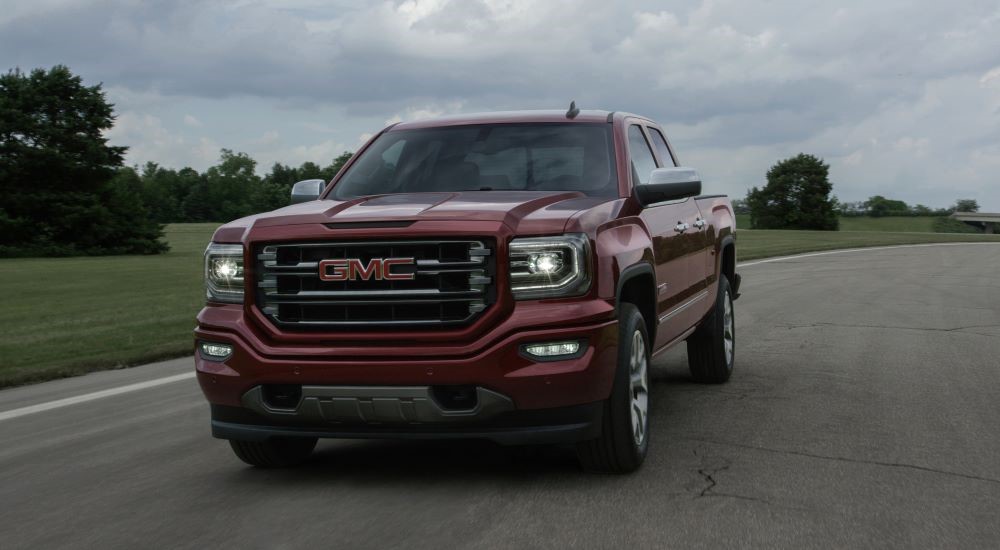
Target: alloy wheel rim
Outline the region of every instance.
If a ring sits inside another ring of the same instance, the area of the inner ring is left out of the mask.
[[[647,431],[649,398],[648,391],[648,363],[644,339],[641,332],[636,330],[633,335],[629,365],[631,397],[631,425],[635,444],[640,447],[645,440]]]
[[[726,365],[731,365],[734,353],[734,320],[732,302],[728,291],[725,292],[724,299],[724,318],[723,322],[724,326],[723,331]]]

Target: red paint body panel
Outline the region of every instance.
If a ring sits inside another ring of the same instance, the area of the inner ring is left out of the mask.
[[[372,196],[343,201],[321,199],[234,221],[216,230],[214,242],[244,244],[247,287],[244,305],[209,304],[199,313],[196,339],[233,344],[234,354],[224,362],[207,361],[196,355],[198,379],[209,402],[239,408],[243,394],[259,384],[360,385],[476,385],[508,396],[519,409],[545,409],[591,403],[608,398],[617,361],[617,297],[623,273],[637,266],[647,266],[654,276],[655,351],[675,341],[699,322],[710,309],[722,265],[723,247],[733,245],[734,215],[726,197],[693,198],[643,209],[632,195],[633,182],[625,133],[630,124],[659,128],[655,123],[632,114],[584,111],[574,121],[612,124],[619,190],[619,197],[591,197],[578,192],[534,191],[481,191],[413,193]],[[255,304],[255,260],[249,251],[261,243],[410,239],[489,237],[496,243],[496,301],[468,325],[435,329],[286,331],[271,323]],[[509,242],[516,237],[554,235],[577,233],[589,236],[591,283],[585,295],[569,298],[515,301],[510,292],[507,264]],[[397,124],[382,132],[483,123],[568,122],[563,112],[525,112],[476,115]],[[576,339],[588,343],[581,357],[553,362],[531,361],[518,351],[521,344]],[[682,234],[673,232],[677,222],[694,223],[699,218],[708,222],[704,229]],[[337,182],[375,137],[335,176],[326,194]],[[712,295],[674,315],[674,309],[703,294]],[[406,222],[393,226],[370,228],[370,222]],[[672,160],[657,158],[658,166],[672,166]],[[363,227],[340,226],[356,222],[369,223]]]
[[[213,404],[240,406],[241,395],[258,384],[380,385],[476,385],[510,396],[519,409],[540,409],[596,402],[609,396],[617,353],[617,322],[610,320],[599,324],[531,330],[511,334],[469,355],[459,353],[470,349],[466,345],[450,349],[445,347],[385,346],[380,349],[337,349],[337,353],[283,354],[274,357],[259,353],[251,341],[238,334],[196,329],[198,339],[232,344],[237,351],[224,364],[205,360],[196,355],[198,378],[206,397]],[[589,343],[583,357],[564,361],[535,363],[518,354],[520,344],[554,339],[580,339]],[[363,358],[351,355],[363,351],[369,354],[382,352],[381,357]]]

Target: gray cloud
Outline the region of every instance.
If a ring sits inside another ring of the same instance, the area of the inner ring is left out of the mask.
[[[1000,209],[1000,194],[991,173],[1000,113],[1000,77],[982,80],[1000,66],[1000,10],[995,2],[965,1],[963,4],[886,0],[821,6],[788,0],[754,4],[736,1],[643,2],[532,2],[523,0],[410,0],[405,2],[244,1],[230,4],[193,2],[30,1],[0,16],[0,60],[6,66],[34,67],[64,62],[89,81],[101,81],[120,90],[122,109],[159,109],[163,124],[152,124],[147,111],[131,115],[130,139],[155,127],[153,143],[171,144],[163,150],[171,159],[191,143],[191,162],[202,162],[206,142],[250,147],[259,142],[247,137],[237,145],[218,129],[228,123],[168,127],[172,104],[219,105],[218,113],[241,97],[258,109],[256,135],[277,134],[286,151],[332,141],[329,133],[296,135],[277,127],[315,123],[315,112],[338,117],[333,143],[352,143],[384,120],[419,112],[560,107],[575,98],[582,106],[639,112],[665,122],[683,157],[703,160],[725,191],[740,195],[747,186],[759,183],[768,163],[803,149],[829,158],[840,189],[860,199],[872,193],[895,194],[911,202],[951,201],[928,183],[939,176],[934,158],[947,158],[965,170],[961,189]],[[129,97],[157,97],[153,105],[129,103]],[[138,148],[154,156],[157,148],[145,143]],[[183,113],[207,121],[206,112]]]

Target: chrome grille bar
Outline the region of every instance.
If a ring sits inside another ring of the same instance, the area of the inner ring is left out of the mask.
[[[422,240],[277,243],[259,245],[255,248],[256,264],[257,308],[277,326],[284,329],[317,329],[326,326],[342,329],[353,327],[368,329],[380,327],[462,325],[470,322],[489,307],[495,299],[496,258],[492,239]],[[400,280],[357,279],[340,281],[322,280],[319,271],[321,261],[340,259],[358,260],[363,263],[390,258],[414,259],[412,263],[397,265],[394,274],[412,274],[412,278]]]

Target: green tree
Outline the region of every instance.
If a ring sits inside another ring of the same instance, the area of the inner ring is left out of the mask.
[[[286,188],[290,190],[292,186],[295,182],[300,181],[298,169],[290,166],[275,162],[272,166],[271,170],[264,176],[264,181],[271,184]]]
[[[980,207],[975,199],[962,199],[957,201],[953,208],[956,212],[978,212]]]
[[[212,203],[213,197],[209,190],[208,184],[203,179],[194,184],[184,199],[181,204],[181,209],[183,221],[193,223],[218,221]]]
[[[745,199],[735,198],[731,200],[731,205],[735,214],[747,214],[750,212],[749,208]]]
[[[298,173],[299,181],[306,179],[329,179],[323,177],[323,168],[319,165],[311,161],[307,161],[302,164],[297,171]]]
[[[877,195],[869,198],[865,205],[869,215],[873,217],[894,216],[904,216],[911,213],[910,207],[903,201],[888,199],[881,195]]]
[[[210,199],[210,207],[214,221],[228,221],[254,213],[253,200],[255,189],[261,180],[255,173],[256,162],[246,154],[222,148],[220,163],[209,168],[204,175]]]
[[[864,201],[857,201],[855,202],[839,202],[837,205],[837,211],[840,216],[862,216],[868,211]]]
[[[107,102],[100,85],[86,86],[63,65],[48,70],[36,69],[27,74],[16,69],[0,76],[0,256],[142,253],[159,253],[168,247],[161,241],[162,227],[150,218],[142,203],[134,178],[115,183],[116,170],[121,167],[125,147],[109,146],[103,133],[113,125],[113,106]]]
[[[323,169],[322,178],[330,181],[351,158],[353,156],[351,152],[346,151],[334,159],[332,163]]]
[[[143,167],[140,176],[137,168],[127,167],[119,170],[116,179],[130,179],[134,177],[139,177],[138,189],[142,202],[155,221],[159,223],[168,223],[184,221],[181,209],[181,203],[187,192],[175,170],[163,168],[153,162],[148,162]]]
[[[270,210],[288,205],[290,191],[295,182],[310,179],[322,179],[329,182],[352,156],[351,152],[344,152],[333,160],[331,164],[325,167],[321,167],[316,163],[308,161],[296,168],[276,162],[265,176],[255,195],[254,208],[258,211]]]
[[[801,154],[781,161],[770,168],[767,174],[767,184],[762,188],[753,187],[748,193],[746,201],[751,213],[751,226],[756,229],[789,229],[838,230],[839,223],[836,211],[838,201],[831,196],[832,186],[828,179],[829,165],[813,155]]]

